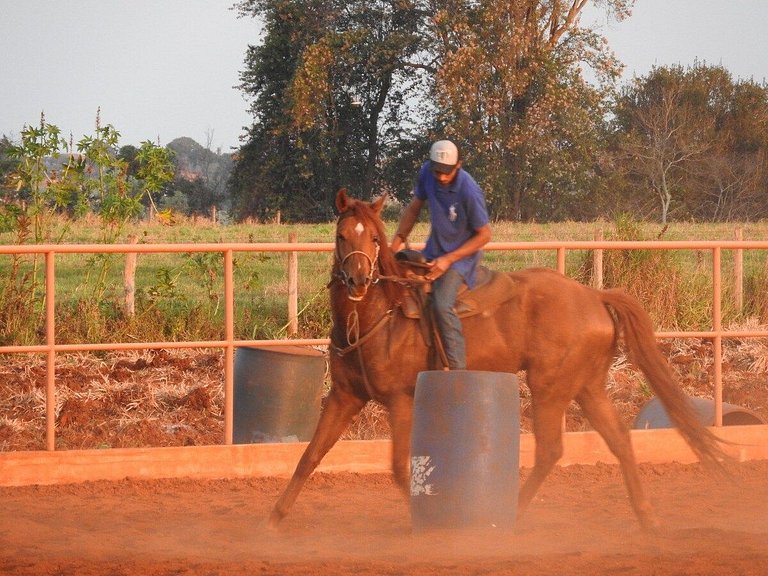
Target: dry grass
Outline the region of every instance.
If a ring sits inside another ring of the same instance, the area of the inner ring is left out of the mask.
[[[67,354],[58,356],[56,372],[56,447],[62,449],[219,444],[223,442],[223,353],[219,351],[181,350],[171,352],[157,351],[98,354]],[[45,444],[45,359],[38,355],[3,355],[0,365],[0,451],[44,449]],[[724,400],[752,410],[768,421],[768,338],[724,339]],[[711,344],[697,340],[677,339],[660,343],[687,395],[712,398],[713,358]],[[610,369],[606,385],[609,394],[623,420],[629,426],[652,394],[642,375],[634,369],[621,351]],[[386,409],[371,401],[344,433],[343,439],[372,439],[389,437],[390,431]],[[530,396],[521,372],[521,427],[524,432],[531,432],[531,413]],[[567,430],[588,430],[589,426],[574,403],[568,410]],[[742,324],[729,326],[729,330],[768,329],[753,319]]]

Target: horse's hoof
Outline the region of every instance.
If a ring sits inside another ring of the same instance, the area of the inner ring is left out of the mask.
[[[284,514],[280,514],[277,510],[273,510],[270,514],[267,520],[266,525],[267,529],[274,531],[278,529],[281,522],[284,517]]]

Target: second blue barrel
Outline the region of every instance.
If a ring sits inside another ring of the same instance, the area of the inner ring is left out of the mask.
[[[518,382],[515,374],[478,371],[425,371],[418,374],[415,392],[411,450],[411,479],[410,504],[413,530],[483,528],[511,528],[515,521],[519,482],[519,461],[520,439]]]

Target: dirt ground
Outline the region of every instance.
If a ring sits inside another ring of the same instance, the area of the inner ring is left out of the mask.
[[[630,509],[616,465],[560,467],[550,476],[531,507],[511,531],[412,532],[408,506],[387,475],[319,474],[312,477],[293,510],[277,531],[270,531],[262,524],[287,479],[279,478],[209,481],[188,480],[97,482],[70,485],[0,488],[0,574],[13,576],[66,575],[154,576],[305,575],[479,575],[483,574],[591,576],[597,574],[673,576],[694,575],[763,575],[768,573],[768,460],[729,465],[730,479],[717,478],[698,465],[641,465],[643,480],[663,525],[658,535],[642,534]]]
[[[513,531],[412,533],[408,506],[387,475],[322,474],[312,477],[293,510],[278,531],[268,531],[262,523],[288,479],[278,478],[200,482],[189,480],[98,482],[71,485],[0,488],[0,575],[112,576],[347,575],[586,575],[607,574],[662,576],[768,575],[768,461],[730,464],[730,480],[715,477],[698,465],[670,464],[640,467],[646,487],[664,527],[657,536],[642,534],[630,509],[618,467],[606,465],[557,468]],[[159,351],[139,354],[64,355],[57,367],[56,449],[217,444],[223,439],[222,358],[220,354]],[[7,355],[0,363],[0,451],[42,449],[45,436],[45,359]],[[724,372],[725,401],[745,406],[768,420],[768,344],[753,341],[736,342],[726,350]],[[711,394],[711,351],[707,346],[686,344],[665,349],[686,394],[704,396]],[[609,375],[608,391],[627,425],[650,398],[641,380],[620,357]],[[384,410],[372,404],[349,428],[346,438],[388,437]],[[573,406],[568,413],[568,430],[589,428]],[[530,424],[528,400],[523,392],[521,424],[525,431]]]

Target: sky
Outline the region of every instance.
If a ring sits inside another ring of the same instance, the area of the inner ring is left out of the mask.
[[[178,137],[189,136],[201,144],[225,151],[237,146],[244,127],[250,124],[248,103],[236,88],[248,45],[259,43],[260,27],[255,19],[238,17],[230,8],[234,0],[0,0],[0,134],[18,137],[24,125],[38,125],[42,110],[48,123],[58,126],[67,138],[71,132],[75,141],[93,134],[98,107],[102,124],[110,124],[121,134],[120,145],[138,145],[146,139],[164,145]]]
[[[761,83],[768,80],[768,37],[765,32],[765,24],[768,20],[768,0],[636,0],[631,17],[620,22],[607,22],[604,13],[601,17],[591,10],[582,17],[582,24],[594,21],[618,57],[625,64],[624,81],[646,75],[653,66],[692,65],[696,62],[722,66],[728,70],[734,79],[751,80]]]
[[[138,145],[147,139],[162,145],[185,135],[212,149],[225,152],[238,147],[242,133],[251,122],[245,97],[236,89],[248,45],[260,43],[260,23],[250,18],[240,18],[230,9],[234,0],[0,0],[0,134],[16,139],[25,125],[38,125],[41,113],[75,142],[94,133],[97,108],[101,109],[101,124],[110,124],[121,133],[120,145]],[[593,9],[582,16],[583,25],[593,21],[625,66],[624,81],[645,75],[652,67],[679,64],[687,67],[697,61],[725,67],[735,79],[768,81],[768,37],[763,28],[768,19],[768,0],[637,0],[631,18],[615,24]]]

